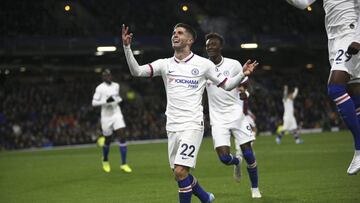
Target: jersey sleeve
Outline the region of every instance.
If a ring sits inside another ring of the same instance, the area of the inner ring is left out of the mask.
[[[243,72],[243,67],[241,63],[239,61],[235,60],[234,63],[232,70],[232,77],[240,73],[241,72]],[[245,77],[241,80],[240,85],[243,84],[244,84],[248,81],[248,77],[247,76]]]
[[[99,88],[96,88],[95,92],[93,96],[92,102],[92,106],[97,107],[95,106],[100,106],[106,104],[106,100],[101,98],[103,97],[102,96],[100,91]]]
[[[219,87],[223,85],[225,83],[227,79],[222,73],[218,72],[215,71],[216,67],[215,64],[209,63],[208,62],[208,67],[209,67],[205,74],[205,77],[210,80]]]
[[[149,77],[158,76],[162,75],[162,72],[165,70],[166,66],[166,60],[164,59],[159,59],[153,62],[148,64],[148,65],[151,70],[151,76]]]

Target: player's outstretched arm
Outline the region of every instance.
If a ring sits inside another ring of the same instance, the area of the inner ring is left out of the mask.
[[[243,66],[243,71],[231,78],[229,78],[220,85],[219,86],[228,91],[232,90],[233,89],[238,86],[241,81],[247,76],[251,75],[259,63],[256,60],[252,62],[249,59]]]
[[[288,86],[286,85],[284,86],[283,99],[286,99],[288,94]]]
[[[309,6],[317,0],[286,0],[288,3],[298,8],[303,10],[307,8]]]
[[[298,87],[295,87],[292,97],[294,100],[298,94]]]
[[[131,33],[129,33],[129,27],[123,24],[122,27],[122,38],[124,51],[127,62],[132,76],[139,77],[147,77],[151,76],[152,72],[151,71],[147,65],[141,66],[140,67],[134,56],[130,47],[132,40],[133,34]]]

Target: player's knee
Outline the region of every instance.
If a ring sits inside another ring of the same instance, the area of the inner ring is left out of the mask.
[[[178,180],[182,180],[188,176],[189,171],[187,167],[181,166],[175,166],[174,171],[174,175],[177,181]]]
[[[230,165],[231,159],[232,161],[232,156],[228,154],[226,155],[221,155],[220,154],[219,159],[223,164],[227,165]]]
[[[335,100],[340,97],[344,95],[345,93],[346,95],[346,87],[345,85],[341,85],[329,84],[328,87],[328,93],[329,97],[333,100]]]

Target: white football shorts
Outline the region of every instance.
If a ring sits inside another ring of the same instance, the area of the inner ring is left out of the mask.
[[[297,123],[296,120],[294,116],[285,116],[287,117],[283,117],[283,130],[289,131],[296,130],[298,126],[297,127]]]
[[[197,156],[200,148],[203,137],[204,129],[190,129],[192,130],[177,131],[175,132],[171,131],[167,131],[168,141],[168,149],[169,163],[171,168],[174,169],[174,165],[180,165],[195,168]]]
[[[251,127],[246,117],[242,116],[241,118],[228,125],[213,125],[211,129],[212,131],[212,136],[214,145],[214,149],[215,148],[222,146],[231,146],[231,135],[233,135],[237,143],[237,144],[241,145],[246,143],[255,140],[255,133],[253,132]]]
[[[360,78],[360,54],[352,55],[348,55],[346,52],[350,43],[354,41],[355,32],[352,32],[345,35],[332,39],[331,38],[328,42],[329,54],[329,59],[331,66],[331,71],[335,70],[339,70],[348,72],[351,76],[351,80],[358,78]]]
[[[113,134],[113,131],[117,130],[121,128],[125,128],[126,126],[125,122],[124,121],[123,115],[121,113],[117,113],[110,117],[102,117],[101,120],[101,124],[102,132],[104,136],[109,136]]]

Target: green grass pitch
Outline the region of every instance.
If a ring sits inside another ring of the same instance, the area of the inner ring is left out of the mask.
[[[153,144],[129,145],[128,150],[128,161],[133,169],[133,173],[127,175],[119,170],[120,157],[118,148],[113,146],[110,153],[110,162],[113,170],[108,174],[104,173],[101,168],[101,151],[98,147],[61,149],[37,151],[0,152],[0,202],[8,203],[15,202],[97,202],[144,203],[173,203],[178,202],[177,185],[168,166],[167,149],[167,143]],[[304,145],[295,145],[292,137],[288,135],[284,137],[281,145],[275,144],[274,137],[258,137],[254,147],[259,168],[259,185],[263,195],[263,199],[251,199],[250,194],[250,185],[248,176],[244,164],[242,183],[236,183],[232,177],[233,167],[223,165],[218,161],[210,138],[205,138],[201,147],[196,169],[193,173],[205,189],[214,193],[218,203],[249,202],[289,203],[308,202],[320,203],[318,202],[351,203],[360,202],[360,174],[353,176],[347,176],[346,171],[353,155],[352,137],[348,131],[336,133],[326,133],[303,135]],[[193,195],[193,202],[199,202],[197,198]]]

